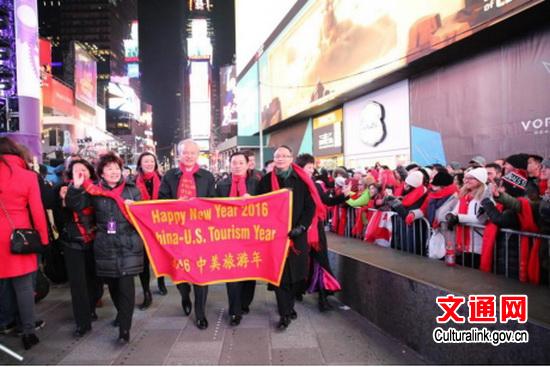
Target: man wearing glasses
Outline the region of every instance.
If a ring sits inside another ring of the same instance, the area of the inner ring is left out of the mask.
[[[296,319],[297,315],[294,309],[295,294],[300,294],[304,288],[308,270],[308,256],[307,229],[310,225],[315,213],[315,205],[307,185],[297,172],[300,168],[292,164],[293,160],[292,150],[288,147],[283,145],[274,152],[274,170],[263,177],[260,183],[259,193],[267,193],[278,189],[286,188],[293,191],[292,206],[292,229],[288,235],[292,241],[284,267],[280,285],[276,287],[269,284],[269,289],[275,291],[280,319],[277,328],[282,331],[288,327],[292,319]]]
[[[180,155],[179,166],[170,170],[163,176],[159,191],[159,199],[182,199],[186,200],[195,197],[216,197],[214,176],[209,172],[198,167],[197,161],[199,156],[200,149],[197,143],[191,139],[181,141],[178,145],[178,150]],[[205,314],[205,308],[208,290],[208,286],[194,285],[196,326],[200,329],[205,329],[209,326]],[[179,283],[177,287],[181,295],[181,304],[185,314],[189,315],[192,309],[192,305],[190,299],[190,283]]]

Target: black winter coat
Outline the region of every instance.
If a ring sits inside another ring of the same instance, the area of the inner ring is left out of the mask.
[[[332,274],[328,257],[328,247],[326,235],[323,222],[319,221],[317,224],[318,229],[319,241],[319,251],[315,251],[314,249],[311,249],[310,254],[324,269],[328,271]],[[325,205],[329,206],[333,206],[343,204],[350,198],[342,194],[334,196],[330,195],[323,190],[320,184],[314,183],[319,193],[321,200]]]
[[[71,207],[80,210],[90,205],[94,206],[97,232],[93,245],[97,276],[115,278],[130,275],[135,275],[143,272],[143,265],[144,249],[142,241],[132,224],[127,221],[114,200],[101,196],[91,196],[81,188],[77,189],[70,187],[66,197],[71,196]],[[141,199],[139,189],[131,182],[127,182],[122,193],[122,198],[137,201]],[[116,234],[107,234],[107,223],[113,219],[116,223]],[[109,190],[108,186],[101,184],[103,188]]]
[[[231,189],[232,177],[230,174],[230,176],[218,182],[216,186],[216,197],[229,197]],[[259,181],[252,176],[247,176],[246,183],[247,193],[251,195],[256,195],[258,192]]]
[[[182,175],[181,169],[177,168],[169,169],[162,178],[162,179],[159,191],[159,199],[177,199],[179,181]],[[194,175],[196,188],[197,197],[216,197],[214,176],[209,172],[203,169],[199,169]]]
[[[80,206],[80,197],[82,193],[81,191],[69,185],[65,199],[65,207],[62,207],[60,199],[60,205],[61,209],[57,216],[62,217],[63,225],[60,236],[64,245],[69,248],[79,250],[92,250],[92,243],[86,243],[77,225],[77,221],[84,230],[88,233],[92,233],[96,231],[95,220],[95,216],[92,214],[85,214]]]
[[[295,172],[292,172],[287,179],[283,180],[281,177],[277,177],[280,188],[287,188],[293,191],[292,220],[292,228],[302,225],[306,228],[310,227],[315,211],[315,205],[308,188],[304,182],[299,178]],[[291,285],[306,280],[308,273],[308,257],[309,251],[307,241],[307,233],[304,233],[294,240],[294,250],[289,251],[283,274],[281,281],[281,287],[287,287]],[[267,193],[273,191],[271,185],[271,175],[274,173],[269,173],[260,180],[259,194]]]

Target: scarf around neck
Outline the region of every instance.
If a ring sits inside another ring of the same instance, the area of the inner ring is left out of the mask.
[[[122,179],[120,184],[114,188],[109,190],[99,185],[94,184],[90,178],[84,181],[82,186],[87,193],[93,196],[101,196],[109,198],[115,201],[116,204],[123,215],[128,222],[131,223],[130,217],[127,211],[122,194],[125,187],[125,181]]]
[[[154,200],[158,199],[158,193],[160,186],[160,179],[157,172],[151,172],[147,173],[140,173],[136,180],[136,185],[140,191],[142,200]],[[152,180],[152,185],[153,187],[152,192],[152,196],[147,187],[145,183]]]
[[[177,199],[188,199],[193,198],[197,196],[196,191],[196,185],[194,175],[199,169],[198,164],[195,164],[190,170],[181,163],[180,163],[179,167],[182,173],[178,185],[178,192]]]
[[[312,222],[307,231],[307,241],[309,245],[317,251],[319,250],[319,237],[317,225],[319,220],[323,221],[326,217],[326,207],[322,202],[318,191],[313,181],[302,168],[294,163],[292,163],[291,168],[305,184],[315,204],[315,213]],[[272,173],[271,178],[272,191],[280,190],[280,186],[277,177],[278,175]],[[286,173],[286,177],[278,176],[285,179],[290,175],[291,171],[290,169],[282,173]]]
[[[247,193],[246,180],[247,176],[245,174],[244,176],[238,175],[232,175],[231,178],[231,182],[230,197],[239,197],[244,195]]]

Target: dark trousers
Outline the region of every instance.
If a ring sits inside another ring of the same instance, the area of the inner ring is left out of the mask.
[[[17,305],[17,301],[15,293],[9,279],[0,279],[0,326],[6,326],[16,322],[18,316]]]
[[[202,286],[193,284],[195,303],[194,301],[195,315],[197,320],[200,319],[205,318],[205,308],[207,299],[208,291],[208,286]],[[190,300],[190,294],[191,288],[189,283],[181,283],[177,285],[178,290],[181,294],[182,300]]]
[[[245,281],[226,283],[229,305],[229,314],[241,316],[243,307],[249,307],[253,299],[255,291],[256,281],[252,280],[253,281]]]
[[[22,276],[1,279],[2,287],[2,295],[7,295],[12,298],[3,299],[2,300],[2,311],[5,311],[9,314],[3,315],[9,323],[14,321],[13,319],[15,316],[14,311],[16,311],[20,321],[22,329],[24,334],[32,334],[35,330],[35,318],[34,301],[33,272]],[[15,301],[18,309],[15,309],[13,301]],[[7,320],[11,318],[11,321]],[[4,302],[9,302],[5,304]]]
[[[150,277],[151,279],[149,263],[150,265],[149,259],[146,252],[144,250],[144,255],[143,270],[139,275],[140,280],[142,288],[144,293],[150,291]]]
[[[92,250],[79,250],[65,247],[64,252],[65,262],[70,285],[73,313],[77,327],[83,328],[87,328],[91,327],[91,314],[95,311],[97,287],[97,282],[95,272],[95,266],[93,254]]]
[[[134,276],[130,275],[117,278],[104,278],[105,282],[108,286],[111,297],[118,313],[117,318],[119,322],[119,329],[121,333],[129,332],[131,327],[132,319],[135,303],[135,293]]]
[[[281,317],[288,317],[291,313],[294,308],[295,297],[296,293],[291,285],[286,287],[275,287],[275,293],[277,302],[278,312]]]

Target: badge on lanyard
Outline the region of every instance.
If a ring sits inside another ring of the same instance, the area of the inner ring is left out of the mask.
[[[113,217],[112,220],[111,218],[107,223],[107,234],[116,234],[117,230],[117,224]]]

